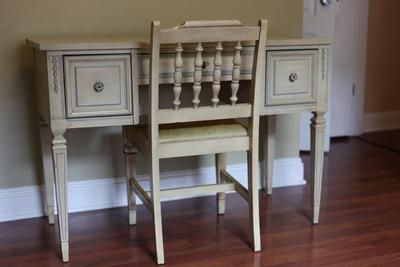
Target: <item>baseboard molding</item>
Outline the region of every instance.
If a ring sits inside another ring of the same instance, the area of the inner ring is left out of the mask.
[[[69,213],[126,206],[126,189],[125,178],[110,178],[108,179],[98,179],[85,181],[71,182],[68,185],[69,203]],[[44,205],[43,186],[29,186],[9,189],[0,189],[0,222],[40,217],[45,215]],[[161,174],[161,188],[188,186],[211,183],[215,183],[215,169],[211,167],[181,171],[165,172]],[[274,169],[273,186],[277,187],[299,185],[305,184],[303,177],[303,164],[300,158],[286,158],[274,160]],[[247,187],[247,164],[236,164],[228,166],[228,171],[244,185]],[[144,187],[148,189],[149,185],[147,176],[140,176],[138,179]]]
[[[273,188],[285,187],[289,186],[302,185],[306,184],[304,177],[304,166],[302,161],[300,157],[295,157],[291,158],[286,158],[278,159],[274,160],[273,173]]]
[[[363,131],[365,132],[369,132],[380,131],[385,130],[400,129],[400,111],[394,111],[392,112],[368,113],[364,113],[363,126]]]

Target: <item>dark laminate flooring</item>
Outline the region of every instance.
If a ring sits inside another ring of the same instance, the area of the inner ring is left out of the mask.
[[[275,189],[272,197],[266,197],[264,192],[260,192],[262,253],[253,253],[249,246],[249,228],[247,204],[236,194],[227,195],[227,210],[224,216],[216,216],[215,197],[205,197],[162,203],[166,266],[333,266],[400,266],[400,154],[356,139],[340,139],[334,141],[330,152],[325,158],[323,193],[320,224],[312,227],[309,220],[309,190],[307,186],[301,186]],[[153,231],[151,216],[144,207],[138,207],[138,224],[134,227],[128,227],[126,208],[120,208],[72,214],[70,216],[70,263],[62,265],[59,256],[57,227],[48,225],[46,218],[24,220],[0,224],[0,266],[143,266],[156,266],[153,259],[154,249]],[[309,155],[303,155],[307,177],[309,173]]]

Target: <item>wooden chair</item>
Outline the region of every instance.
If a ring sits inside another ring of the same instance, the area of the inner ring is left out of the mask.
[[[161,208],[160,199],[184,195],[196,195],[217,193],[218,214],[223,214],[225,209],[225,192],[235,190],[249,203],[252,241],[254,251],[260,251],[259,203],[258,192],[259,187],[258,166],[259,120],[259,94],[263,84],[267,22],[261,19],[258,26],[247,27],[232,21],[191,21],[179,27],[160,30],[160,22],[154,21],[151,25],[151,46],[149,96],[149,116],[147,125],[124,127],[125,153],[127,168],[129,219],[131,225],[136,223],[135,193],[153,214],[156,244],[157,262],[163,265],[164,259]],[[217,184],[160,190],[159,159],[195,155],[216,154],[216,162]],[[175,47],[176,54],[174,66],[175,71],[173,88],[174,98],[170,109],[159,109],[159,76],[160,44]],[[239,87],[241,57],[240,53],[243,41],[255,41],[251,89],[248,103],[237,103],[237,94]],[[215,49],[212,89],[213,95],[209,106],[199,106],[200,102],[199,95],[201,90],[203,58],[202,60],[203,43],[210,43]],[[193,83],[193,107],[181,107],[180,95],[182,90],[182,54],[184,50],[195,52]],[[233,63],[230,104],[223,104],[219,99],[223,45],[233,45],[235,49]],[[248,190],[226,171],[226,152],[247,151],[248,159]],[[146,192],[135,179],[135,171],[136,158],[135,147],[151,161],[150,184],[150,192]],[[248,128],[242,125],[234,119],[248,118]]]

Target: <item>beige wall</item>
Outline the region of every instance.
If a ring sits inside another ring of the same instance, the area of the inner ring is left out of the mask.
[[[33,185],[41,183],[38,138],[32,93],[33,54],[31,49],[24,46],[24,39],[28,37],[52,35],[123,35],[132,34],[147,35],[150,21],[154,19],[160,20],[163,25],[174,25],[188,19],[211,19],[236,18],[247,24],[255,24],[259,17],[268,18],[270,23],[270,32],[281,33],[300,33],[302,26],[302,0],[231,0],[227,1],[209,0],[196,1],[192,0],[149,0],[145,1],[119,0],[0,0],[0,188],[6,188]],[[121,155],[121,143],[120,128],[110,128],[106,129],[85,129],[67,132],[70,180],[117,177],[123,175],[123,161]],[[182,168],[195,168],[199,166],[211,165],[211,157],[199,157],[162,162],[163,170]],[[283,157],[296,155],[297,134],[293,137],[278,143],[278,155]],[[286,128],[289,120],[280,118],[278,124],[278,132],[286,133],[294,130]],[[234,154],[229,157],[233,163],[244,161],[244,154]],[[144,172],[146,168],[141,159],[139,172]],[[291,120],[297,125],[295,116]]]
[[[367,56],[366,79],[365,106],[365,113],[396,111],[400,110],[400,101],[399,70],[400,55],[399,51],[400,39],[399,15],[400,9],[400,1],[396,0],[370,0],[368,26]]]

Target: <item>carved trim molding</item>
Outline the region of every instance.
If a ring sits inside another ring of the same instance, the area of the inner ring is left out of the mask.
[[[326,75],[328,62],[328,49],[326,48],[322,49],[321,50],[321,60],[322,70],[321,72],[322,76],[322,80],[324,80]]]
[[[56,94],[58,93],[60,89],[59,86],[59,57],[57,56],[52,56],[50,61],[52,65],[51,68],[52,72],[53,84],[53,89]]]

